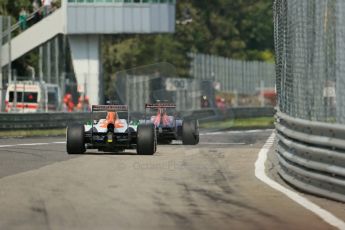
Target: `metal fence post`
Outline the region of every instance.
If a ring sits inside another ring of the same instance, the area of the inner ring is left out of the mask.
[[[2,62],[2,53],[3,35],[3,16],[0,16],[0,112],[4,111],[3,110],[4,103],[3,92],[3,79]]]

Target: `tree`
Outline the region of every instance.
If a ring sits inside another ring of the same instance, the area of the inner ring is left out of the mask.
[[[177,68],[178,75],[184,77],[188,77],[189,73],[190,63],[189,52],[196,52],[217,55],[232,58],[246,60],[252,60],[273,61],[273,29],[272,0],[214,0],[210,1],[202,0],[186,0],[177,2],[177,21],[188,21],[188,23],[180,23],[176,25],[176,32],[172,34],[142,35],[123,35],[105,36],[102,43],[103,57],[103,66],[105,74],[106,84],[114,73],[120,70],[132,68],[136,66],[145,65],[165,61],[174,64]],[[31,8],[31,0],[18,0],[14,1],[6,0],[0,0],[2,14],[7,12],[16,19],[22,6]]]

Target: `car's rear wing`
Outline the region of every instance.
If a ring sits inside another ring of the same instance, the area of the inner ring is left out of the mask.
[[[162,112],[158,110],[162,109],[171,108],[176,109],[176,104],[174,103],[167,103],[160,102],[156,103],[146,103],[145,106],[145,123],[146,123],[148,119],[147,118],[147,109],[157,109],[160,113]],[[175,119],[175,123],[176,121],[176,115],[174,115]]]
[[[145,109],[150,108],[157,108],[155,109],[164,108],[176,108],[176,104],[174,103],[160,103],[148,104],[149,103],[145,104]]]
[[[92,105],[92,112],[98,112],[102,111],[113,112],[127,112],[128,110],[128,106],[126,105]]]

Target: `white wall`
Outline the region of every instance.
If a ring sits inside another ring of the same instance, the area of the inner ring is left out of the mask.
[[[87,33],[92,34],[105,34],[128,33],[171,33],[175,31],[175,4],[154,4],[144,3],[146,4],[112,3],[94,4],[69,3],[67,6],[67,34],[83,34]]]
[[[102,103],[103,87],[103,82],[101,74],[100,41],[100,35],[69,35],[68,38],[70,46],[72,59],[74,70],[77,80],[79,86],[84,87],[86,81],[86,95],[89,96],[90,104],[97,104]]]

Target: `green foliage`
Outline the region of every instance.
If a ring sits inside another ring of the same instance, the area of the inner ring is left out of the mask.
[[[103,60],[106,84],[115,73],[120,70],[132,68],[136,66],[150,64],[164,61],[169,62],[176,66],[179,76],[184,77],[188,77],[190,60],[188,53],[193,52],[197,52],[222,56],[232,58],[246,60],[259,60],[273,62],[274,58],[273,49],[273,29],[272,0],[214,0],[210,1],[202,0],[185,0],[183,1],[177,1],[177,21],[181,21],[185,20],[183,12],[188,8],[192,22],[183,24],[181,23],[176,25],[176,32],[172,34],[148,35],[123,35],[105,36],[102,43],[103,56]],[[0,0],[0,14],[9,14],[17,18],[21,7],[25,7],[31,12],[32,0]]]
[[[17,19],[19,15],[19,13],[22,7],[26,8],[28,10],[32,10],[32,2],[29,0],[14,0],[16,1],[10,0],[0,0],[0,14],[3,15],[11,15],[12,17]]]
[[[184,21],[183,14],[185,8],[189,10],[192,19],[192,23],[181,24],[177,24],[175,34],[106,37],[104,45],[104,60],[105,72],[111,75],[118,70],[129,68],[135,66],[149,64],[162,61],[172,62],[178,69],[179,76],[188,76],[189,65],[190,61],[188,55],[191,52],[198,52],[245,60],[252,60],[273,61],[273,35],[272,0],[217,0],[209,1],[191,0],[189,1],[178,1],[177,8],[177,21]]]

